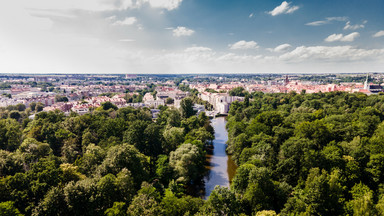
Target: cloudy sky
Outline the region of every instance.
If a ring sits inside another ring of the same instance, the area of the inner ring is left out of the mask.
[[[0,73],[7,73],[282,73],[303,72],[308,73],[331,72],[384,72],[384,0],[295,0],[291,1],[263,0],[10,0],[0,2]]]

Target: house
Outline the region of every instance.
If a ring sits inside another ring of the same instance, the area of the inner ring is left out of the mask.
[[[165,105],[165,101],[163,100],[147,100],[149,101],[145,101],[144,104],[149,107],[154,107],[156,108],[161,105],[163,106]]]

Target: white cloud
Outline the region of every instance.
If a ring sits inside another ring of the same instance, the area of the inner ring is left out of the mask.
[[[148,5],[153,8],[157,8],[161,9],[172,10],[177,9],[181,4],[183,0],[65,0],[61,1],[43,0],[36,0],[32,1],[28,0],[19,0],[20,3],[27,8],[51,9],[64,10],[68,10],[75,9],[80,10],[95,11],[118,10],[124,10],[129,9],[140,8],[144,6],[144,5]]]
[[[349,18],[345,17],[326,17],[325,20],[321,20],[307,23],[304,25],[313,26],[319,26],[329,24],[333,22],[334,21],[345,21]]]
[[[137,22],[137,18],[135,17],[127,17],[123,20],[118,20],[113,23],[113,25],[122,26],[127,26],[135,24]]]
[[[271,11],[268,12],[270,15],[275,16],[282,14],[289,14],[294,12],[299,9],[299,6],[291,5],[291,2],[289,2],[283,1],[282,3]]]
[[[273,49],[270,49],[270,51],[277,52],[285,52],[289,50],[292,46],[289,44],[282,44],[278,46]]]
[[[189,28],[178,26],[180,27],[178,27],[175,29],[173,29],[173,36],[177,37],[186,36],[192,36],[190,35],[194,34],[195,31],[191,29],[187,29]]]
[[[186,52],[208,52],[212,51],[212,49],[207,47],[188,47],[190,48],[186,48],[185,51]]]
[[[330,22],[323,20],[319,20],[321,21],[316,21],[307,23],[304,25],[313,26],[318,26],[327,24]]]
[[[348,19],[349,18],[344,16],[342,17],[327,17],[326,20],[331,21],[347,21]]]
[[[252,18],[254,15],[252,12],[249,16],[249,18]]]
[[[329,36],[324,40],[327,42],[333,42],[337,41],[346,42],[351,42],[355,40],[356,38],[360,36],[361,35],[357,32],[354,32],[350,34],[344,36],[343,34],[333,34]]]
[[[372,36],[373,37],[380,37],[384,36],[384,30],[380,30],[382,31],[379,31]]]
[[[279,59],[290,61],[318,60],[336,61],[356,61],[366,59],[373,59],[382,57],[384,53],[384,49],[370,49],[372,50],[364,49],[358,49],[351,46],[308,46],[310,47],[305,46],[301,46],[288,53],[281,55]]]
[[[160,8],[169,10],[173,10],[179,7],[183,0],[140,0],[138,1],[144,2],[148,2],[152,7],[156,8]]]
[[[373,37],[383,37],[384,35],[384,30],[382,30],[377,32],[373,35],[371,36]]]
[[[233,50],[244,49],[257,49],[259,47],[257,43],[254,41],[246,41],[242,40],[237,42],[233,44],[228,45],[230,46],[228,47]]]
[[[117,10],[124,10],[129,8],[133,8],[137,7],[137,3],[135,3],[131,0],[117,0],[113,1],[99,0],[67,0],[63,1],[41,0],[36,0],[32,1],[28,0],[19,0],[20,5],[26,8],[51,9],[56,10],[73,10],[71,9],[80,10],[94,11]]]
[[[262,58],[264,56],[260,55],[239,55],[232,53],[227,53],[219,56],[214,60],[217,62],[227,62],[238,63],[249,62],[253,62]]]
[[[365,21],[361,24],[350,25],[352,24],[350,23],[352,22],[348,21],[345,26],[344,29],[345,30],[356,30],[362,28],[364,28],[366,23],[368,22],[366,21]]]

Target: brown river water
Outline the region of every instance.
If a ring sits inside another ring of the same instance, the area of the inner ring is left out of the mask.
[[[225,117],[219,117],[211,120],[211,124],[214,128],[215,132],[215,138],[213,141],[213,152],[208,152],[207,159],[207,164],[209,164],[206,168],[209,170],[206,175],[204,179],[205,187],[205,198],[208,198],[212,191],[216,185],[227,187],[229,187],[230,183],[236,172],[237,166],[232,160],[230,156],[226,152],[226,142],[228,139],[228,134],[225,128],[226,122]]]

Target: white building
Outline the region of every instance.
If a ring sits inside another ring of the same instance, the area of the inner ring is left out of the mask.
[[[148,100],[144,102],[145,105],[149,107],[153,107],[157,108],[158,106],[163,105],[163,106],[165,105],[165,101],[163,100]]]
[[[222,114],[227,114],[229,112],[230,104],[229,104],[226,102],[219,102],[221,103],[217,103],[216,107],[216,111],[217,111]]]
[[[222,114],[227,114],[229,110],[230,104],[235,101],[244,101],[244,97],[232,96],[226,93],[214,93],[204,92],[200,94],[200,98],[203,100],[208,102],[213,105],[213,106],[215,110]]]
[[[77,106],[72,107],[72,111],[73,111],[79,114],[79,115],[83,115],[87,113],[89,113],[89,107],[86,105],[75,105]]]

